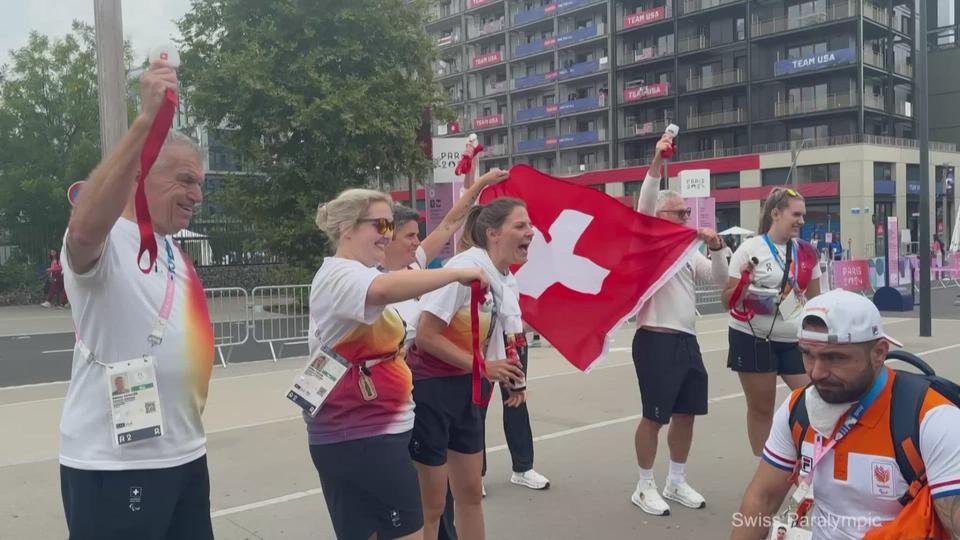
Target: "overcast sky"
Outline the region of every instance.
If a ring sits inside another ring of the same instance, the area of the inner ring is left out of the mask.
[[[94,0],[0,0],[0,59],[0,64],[10,64],[9,50],[26,46],[31,31],[62,38],[70,31],[73,19],[94,24]],[[124,37],[132,43],[137,64],[145,58],[152,47],[161,43],[171,41],[171,37],[180,37],[173,21],[186,13],[190,5],[190,0],[122,0],[123,27]]]

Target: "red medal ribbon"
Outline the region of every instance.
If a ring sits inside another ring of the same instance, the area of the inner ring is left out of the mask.
[[[143,147],[140,158],[140,171],[135,199],[136,214],[140,235],[140,245],[137,259],[137,263],[141,271],[146,274],[152,270],[158,255],[158,248],[145,192],[145,179],[148,175],[158,156],[173,122],[173,118],[177,108],[178,100],[177,96],[172,90],[168,89],[163,102],[154,119]],[[146,266],[142,265],[143,256],[145,252],[149,254],[149,260]]]

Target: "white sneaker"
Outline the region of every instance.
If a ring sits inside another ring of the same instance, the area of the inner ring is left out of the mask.
[[[704,497],[690,486],[685,480],[677,484],[672,484],[669,479],[663,492],[663,497],[679,503],[687,507],[694,509],[704,508],[706,503]]]
[[[514,472],[510,478],[510,482],[517,485],[521,485],[536,490],[540,490],[549,488],[551,482],[547,478],[532,469],[522,473],[518,473]]]
[[[632,503],[640,508],[645,512],[652,515],[661,516],[666,516],[670,515],[670,508],[658,492],[657,486],[654,480],[639,481],[636,488],[631,498]]]
[[[52,307],[52,304],[50,302],[46,301],[45,301],[40,304],[42,306],[40,307],[48,308]]]

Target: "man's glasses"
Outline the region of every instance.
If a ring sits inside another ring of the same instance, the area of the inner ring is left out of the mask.
[[[673,210],[662,210],[661,213],[668,213],[675,214],[681,218],[689,218],[692,214],[692,208],[683,208],[685,209]]]
[[[379,234],[384,235],[392,235],[395,229],[395,222],[386,218],[363,218],[358,220],[358,223],[373,223],[375,226]]]

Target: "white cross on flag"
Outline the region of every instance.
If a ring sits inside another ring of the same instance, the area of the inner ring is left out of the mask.
[[[697,246],[696,230],[636,212],[610,196],[588,187],[552,177],[526,165],[511,167],[509,180],[485,189],[480,198],[481,204],[505,195],[525,200],[536,235],[529,248],[527,264],[515,270],[521,293],[521,306],[524,320],[555,347],[568,361],[585,372],[608,353],[611,332],[637,312],[643,303],[680,269]]]

